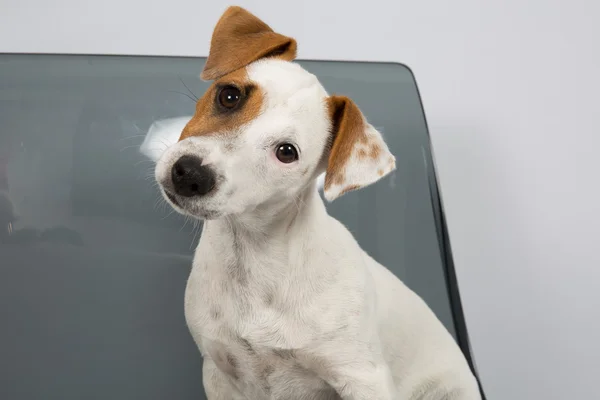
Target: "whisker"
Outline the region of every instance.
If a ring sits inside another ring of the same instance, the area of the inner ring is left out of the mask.
[[[180,228],[179,232],[182,232],[183,230],[186,226],[188,222],[189,218],[190,217],[186,216],[185,219],[183,226]]]
[[[145,132],[135,123],[133,123],[134,128],[139,132]],[[143,135],[138,135],[141,136],[145,136],[145,134]]]
[[[163,200],[162,196],[158,196],[155,201],[154,204],[153,208],[154,210],[158,210],[158,207],[164,202],[164,198]]]
[[[195,98],[195,101],[198,101],[198,97],[193,93],[185,83],[181,77],[182,76],[178,76],[178,77],[180,81],[184,86],[193,98]]]
[[[194,226],[194,234],[192,240],[190,244],[190,250],[192,250],[194,245],[196,242],[196,237],[200,231],[200,221],[195,221]]]
[[[167,92],[177,93],[182,95],[186,97],[192,101],[195,102],[198,100],[196,99],[195,99],[186,93],[173,90],[168,90]]]
[[[164,220],[168,218],[174,213],[174,209],[171,209],[171,210],[167,215],[162,218]]]
[[[166,147],[163,147],[159,148],[147,148],[147,150],[152,151],[157,151],[164,152],[166,149]],[[128,146],[121,150],[122,151],[132,147],[140,147],[139,146],[134,146],[136,145],[132,146]]]
[[[138,148],[141,146],[138,144],[134,145],[131,145],[123,147],[125,148],[120,149],[120,152],[122,152],[128,149],[133,148]]]
[[[158,140],[166,147],[164,148],[165,150],[169,147],[171,146],[169,144],[164,142],[164,139],[156,139]]]
[[[140,134],[138,135],[134,135],[122,138],[121,138],[117,141],[122,141],[137,138],[142,137],[146,137],[146,135],[144,134]]]
[[[153,163],[155,162],[152,160],[146,159],[144,159],[139,161],[135,163],[134,162],[134,166],[138,166],[140,164],[144,162],[148,162]]]

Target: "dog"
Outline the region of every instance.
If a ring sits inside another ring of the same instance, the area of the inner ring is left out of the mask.
[[[325,174],[323,194],[328,203],[347,193],[373,184],[394,170],[396,162],[381,134],[370,124],[355,103],[345,96],[328,94],[315,76],[294,62],[298,45],[294,39],[280,34],[242,7],[229,7],[214,28],[210,50],[201,78],[213,83],[197,103],[195,113],[183,129],[178,142],[166,149],[157,162],[154,174],[165,199],[178,213],[204,220],[201,239],[196,250],[185,294],[185,316],[189,330],[203,357],[203,382],[208,400],[250,399],[321,400],[480,400],[478,384],[456,342],[424,302],[387,269],[364,252],[348,230],[328,214],[316,184],[317,178]]]

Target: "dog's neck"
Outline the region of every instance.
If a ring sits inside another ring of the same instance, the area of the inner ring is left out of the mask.
[[[298,235],[299,231],[310,230],[313,225],[321,223],[328,215],[324,204],[314,183],[306,188],[293,200],[284,204],[260,206],[250,212],[239,215],[225,217],[220,219],[205,221],[203,232],[203,236],[212,235],[218,236],[223,244],[237,246],[241,245],[249,250],[253,249],[264,251],[266,247],[274,245],[294,245],[290,242],[293,238],[304,235]]]

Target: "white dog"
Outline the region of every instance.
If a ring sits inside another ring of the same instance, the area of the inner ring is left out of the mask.
[[[215,81],[197,104],[195,115],[185,126],[178,142],[163,153],[156,166],[156,178],[166,199],[179,213],[206,220],[185,294],[185,316],[192,335],[204,357],[203,380],[208,400],[260,399],[445,400],[480,400],[477,383],[456,343],[426,304],[394,275],[364,252],[343,224],[328,215],[316,186],[316,178],[325,172],[324,196],[329,202],[350,191],[370,185],[395,169],[395,160],[379,132],[371,126],[350,98],[328,95],[316,77],[292,61],[296,54],[296,41],[272,31],[270,27],[240,7],[229,7],[216,26],[202,79]]]

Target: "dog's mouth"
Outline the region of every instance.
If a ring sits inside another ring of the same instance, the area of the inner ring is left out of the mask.
[[[174,206],[187,214],[203,219],[215,219],[220,217],[221,213],[217,211],[203,208],[202,209],[198,209],[188,204],[187,206],[182,203],[178,196],[172,193],[167,190],[163,189],[164,194],[168,199]]]
[[[165,196],[175,205],[180,208],[183,208],[175,195],[166,190],[164,190]]]

